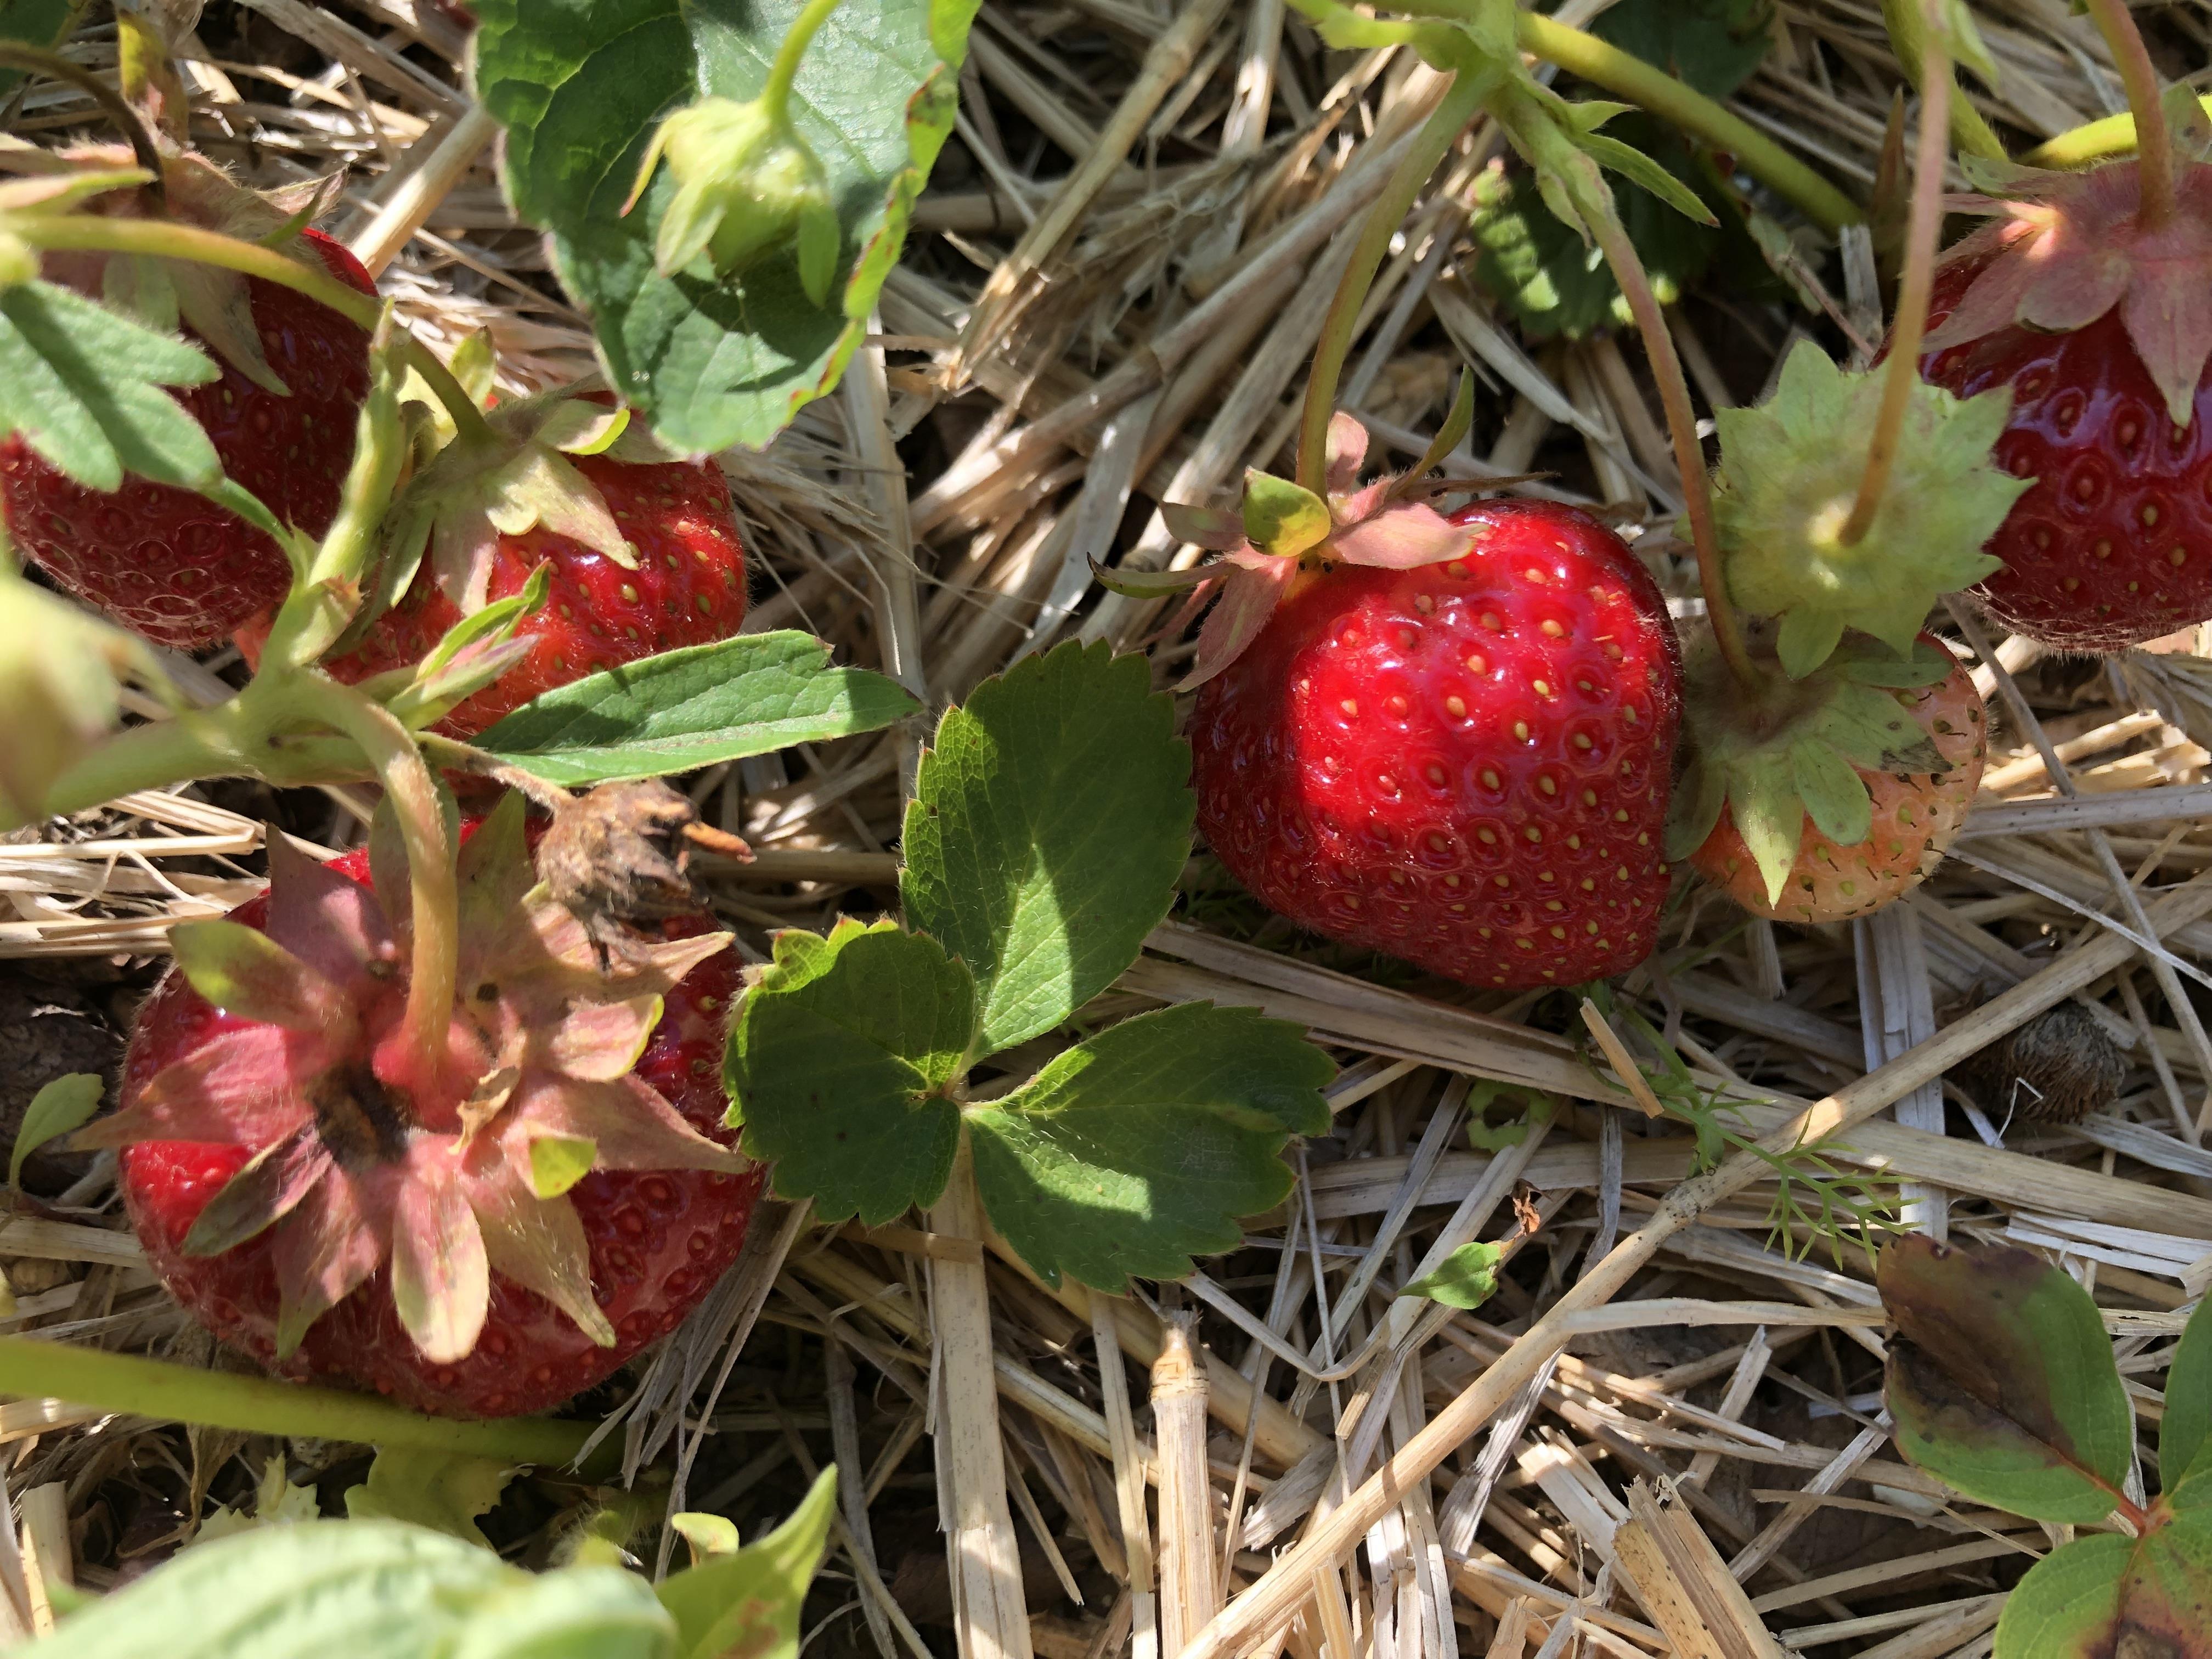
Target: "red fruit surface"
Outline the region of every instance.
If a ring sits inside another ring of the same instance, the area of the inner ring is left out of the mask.
[[[15,436],[0,443],[0,501],[15,544],[58,583],[149,640],[184,649],[210,644],[285,597],[290,580],[288,562],[271,538],[194,492],[130,475],[112,495],[76,484]],[[291,393],[283,397],[256,385],[216,354],[221,378],[173,394],[207,432],[228,475],[261,500],[278,519],[319,538],[334,519],[368,383],[368,334],[337,313],[285,287],[247,277],[252,314],[269,365]],[[366,295],[376,291],[368,273],[343,246],[316,229],[300,233],[333,276]]]
[[[1805,819],[1799,849],[1778,900],[1770,903],[1764,879],[1726,806],[1711,834],[1691,856],[1691,864],[1754,915],[1795,923],[1832,922],[1872,913],[1917,884],[1932,872],[1964,823],[1978,787],[1987,749],[1988,729],[1984,702],[1961,665],[1936,684],[1894,693],[1928,733],[1936,749],[1953,768],[1948,773],[1902,776],[1884,770],[1856,768],[1872,798],[1872,827],[1865,842],[1839,846]]]
[[[483,1418],[544,1411],[603,1380],[647,1344],[672,1329],[735,1260],[763,1182],[763,1172],[592,1170],[568,1191],[588,1239],[592,1296],[617,1334],[614,1346],[601,1347],[551,1304],[494,1273],[489,1315],[473,1352],[454,1364],[429,1364],[402,1328],[391,1294],[389,1262],[314,1322],[289,1362],[275,1360],[278,1284],[270,1231],[213,1257],[185,1257],[179,1247],[201,1212],[257,1148],[196,1141],[147,1140],[121,1149],[124,1196],[150,1264],[176,1297],[217,1335],[279,1373],[303,1380],[353,1382],[425,1412]],[[729,1003],[739,988],[738,957],[726,949],[691,970],[672,990],[635,1070],[702,1134],[731,1146],[719,1076]],[[140,1012],[126,1058],[120,1101],[126,1109],[154,1075],[243,1023],[211,1007],[172,969]],[[379,1004],[362,1012],[368,1048],[398,1024],[406,991],[403,970]],[[356,852],[328,866],[363,886],[369,880],[366,854]],[[265,896],[232,911],[230,920],[259,928],[269,908]],[[708,932],[702,920],[665,923],[670,939]]]
[[[2212,372],[2199,382],[2191,423],[2178,429],[2116,307],[2072,332],[2052,333],[2012,325],[1922,359],[1923,377],[1962,398],[2000,387],[2013,392],[2012,414],[1995,451],[1997,465],[2033,483],[1984,548],[2006,566],[1976,591],[2009,628],[2063,650],[2109,651],[2163,635],[2212,616]],[[1929,313],[1931,331],[1954,310],[1982,264],[1961,259],[1938,270]]]
[[[1272,908],[1313,931],[1484,988],[1566,984],[1622,972],[1650,954],[1668,878],[1661,849],[1680,709],[1680,653],[1656,585],[1620,538],[1579,509],[1537,501],[1498,500],[1468,507],[1451,520],[1479,532],[1465,558],[1401,571],[1346,565],[1310,577],[1283,602],[1249,649],[1200,690],[1190,725],[1200,825],[1228,869]]]
[[[459,737],[473,736],[540,693],[599,671],[674,648],[724,640],[738,633],[748,606],[744,557],[726,482],[713,462],[632,465],[592,455],[568,459],[602,495],[636,552],[634,570],[568,537],[540,528],[498,538],[486,596],[494,601],[520,592],[539,564],[550,563],[548,601],[519,631],[534,647],[519,665],[457,707],[436,729]],[[419,661],[463,616],[458,606],[436,586],[427,561],[402,600],[380,618],[358,649],[322,665],[335,677],[349,683]],[[252,661],[267,635],[268,618],[259,617],[238,631],[239,644]]]

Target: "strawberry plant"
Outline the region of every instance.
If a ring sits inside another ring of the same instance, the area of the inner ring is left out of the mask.
[[[2160,1492],[2145,1498],[2136,1474],[2135,1412],[2094,1303],[2069,1275],[2025,1249],[1948,1247],[1916,1234],[1892,1241],[1881,1258],[1878,1288],[1898,1334],[1888,1345],[1885,1396],[1902,1454],[1971,1499],[2059,1526],[2093,1530],[2051,1549],[2011,1591],[1996,1632],[1995,1659],[2063,1659],[2094,1653],[2154,1652],[2184,1659],[2212,1652],[2212,1461],[2205,1434],[2212,1419],[2212,1318],[2199,1306],[2166,1357],[2165,1405],[2157,1448]]]
[[[923,761],[906,820],[901,889],[907,926],[842,921],[828,935],[780,934],[774,963],[744,1000],[731,1033],[726,1073],[742,1150],[769,1161],[778,1194],[811,1199],[822,1217],[877,1224],[939,1198],[957,1163],[969,1164],[989,1221],[1038,1275],[1119,1291],[1129,1276],[1183,1277],[1194,1255],[1227,1249],[1240,1236],[1236,1219],[1279,1202],[1291,1181],[1279,1154],[1290,1136],[1320,1133],[1328,1118],[1319,1092],[1333,1066],[1294,1024],[1200,1002],[1170,1006],[1085,1035],[1025,1077],[1006,1054],[1063,1027],[1127,968],[1172,902],[1192,824],[1189,747],[1173,736],[1170,702],[1152,691],[1141,661],[1071,644],[1021,665],[945,715]]]

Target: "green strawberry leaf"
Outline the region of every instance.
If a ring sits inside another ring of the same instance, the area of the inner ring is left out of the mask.
[[[2160,1659],[2212,1659],[2212,1512],[2194,1509],[2155,1521],[2141,1539],[2106,1534],[2084,1538],[2055,1551],[2031,1570],[2008,1597],[1997,1626],[1996,1652],[2004,1659],[2093,1659],[2095,1655],[2158,1655]]]
[[[1049,1030],[1112,982],[1136,958],[1145,937],[1167,914],[1186,858],[1194,815],[1188,746],[1175,736],[1171,699],[1152,691],[1146,659],[1069,642],[978,686],[965,706],[947,713],[923,762],[904,824],[902,891],[909,923],[935,938],[973,974],[982,1011],[978,1057]]]
[[[70,33],[82,9],[82,0],[0,0],[0,40],[17,42],[49,50],[58,49]],[[23,70],[0,68],[0,97],[10,94],[23,77]]]
[[[832,666],[828,646],[807,634],[787,630],[754,635],[664,653],[554,689],[514,711],[477,738],[477,746],[526,771],[566,787],[655,777],[786,747],[879,729],[915,710],[915,700],[895,682],[871,671]]]
[[[492,1552],[422,1527],[379,1521],[314,1521],[255,1528],[187,1551],[70,1616],[39,1644],[40,1659],[111,1659],[121,1654],[161,1654],[164,1659],[242,1659],[257,1655],[343,1654],[347,1659],[419,1659],[428,1653],[476,1659],[668,1659],[676,1652],[676,1624],[642,1577],[611,1566],[575,1567],[537,1576],[505,1564]]]
[[[1237,1218],[1268,1210],[1288,1193],[1291,1176],[1279,1155],[1290,1135],[1324,1132],[1329,1115],[1319,1091],[1334,1068],[1295,1024],[1264,1018],[1255,1011],[1187,1003],[1133,1018],[1065,1051],[1013,1094],[967,1109],[978,1188],[993,1224],[1040,1277],[1056,1287],[1064,1273],[1095,1288],[1119,1292],[1129,1276],[1174,1279],[1188,1275],[1194,1256],[1233,1249],[1241,1236]]]
[[[1795,768],[1787,751],[1765,750],[1749,754],[1738,762],[1728,783],[1728,803],[1734,822],[1765,882],[1770,903],[1778,902],[1795,861],[1801,842],[1805,816],[1804,803],[1796,788]]]
[[[95,1073],[70,1073],[50,1080],[39,1090],[26,1108],[9,1158],[7,1185],[20,1190],[21,1170],[28,1158],[44,1145],[81,1127],[96,1113],[103,1097],[104,1080]]]
[[[1406,1284],[1400,1294],[1419,1297],[1455,1308],[1469,1310],[1480,1307],[1496,1293],[1498,1268],[1503,1258],[1504,1246],[1497,1243],[1477,1241],[1456,1248],[1434,1272]]]
[[[2109,1638],[2119,1609],[2122,1584],[2136,1541],[2118,1534],[2106,1534],[2081,1538],[2052,1552],[2029,1570],[2008,1596],[1996,1628],[1997,1650],[2008,1659],[2078,1659],[2112,1649],[2100,1644]]]
[[[678,1634],[672,1659],[787,1659],[798,1652],[799,1620],[807,1590],[822,1559],[836,1504],[836,1466],[823,1468],[799,1506],[781,1524],[756,1543],[708,1558],[663,1580],[657,1590],[661,1604],[676,1620]]]
[[[1590,25],[1593,34],[1662,70],[1711,98],[1726,99],[1752,76],[1772,46],[1772,0],[1619,0]]]
[[[654,271],[654,237],[679,187],[667,167],[655,172],[635,211],[622,213],[651,138],[665,115],[705,95],[750,101],[762,91],[774,52],[800,8],[799,0],[478,0],[475,67],[483,106],[507,128],[503,178],[519,215],[549,231],[562,284],[591,314],[613,387],[646,411],[662,438],[689,453],[764,444],[807,402],[831,389],[865,331],[869,313],[902,245],[913,204],[953,122],[958,73],[977,0],[890,0],[834,13],[803,56],[792,100],[793,125],[823,165],[841,246],[823,304],[809,297],[799,246],[774,251],[723,280]]]
[[[491,1547],[476,1521],[495,1505],[516,1470],[494,1460],[441,1451],[388,1447],[378,1449],[364,1483],[348,1489],[343,1496],[348,1516],[354,1521],[376,1519],[413,1523],[487,1549]]]
[[[2170,1359],[2159,1447],[2162,1483],[2167,1494],[2177,1494],[2184,1483],[2212,1475],[2212,1300],[2200,1301]],[[2212,1481],[2204,1481],[2203,1492],[2212,1498]]]
[[[1632,327],[1634,321],[1601,255],[1545,205],[1528,171],[1499,162],[1478,175],[1473,192],[1476,208],[1469,226],[1476,247],[1474,278],[1482,289],[1508,303],[1529,340],[1580,338],[1604,327]],[[1713,234],[1643,191],[1623,192],[1616,199],[1620,216],[1647,269],[1654,293],[1662,305],[1673,304],[1703,276],[1713,256]],[[1633,119],[1623,120],[1623,131],[1637,129]]]
[[[29,447],[71,479],[93,489],[112,492],[128,473],[196,491],[232,509],[271,534],[279,533],[274,517],[251,494],[226,478],[207,433],[163,387],[199,386],[219,378],[220,368],[205,353],[173,335],[155,331],[51,283],[33,280],[0,289],[0,430],[20,434]]]
[[[777,936],[775,961],[741,1003],[725,1053],[725,1086],[733,1103],[728,1121],[744,1125],[743,1151],[773,1163],[776,1193],[793,1200],[811,1197],[820,1219],[835,1223],[858,1214],[871,1226],[939,1197],[949,1176],[959,1133],[959,1109],[951,1095],[965,1073],[978,1009],[969,970],[927,937],[904,933],[887,921],[866,927],[847,920],[826,939],[794,931]]]
[[[1959,1249],[1909,1234],[1893,1241],[1882,1253],[1877,1277],[1881,1299],[1899,1334],[1890,1345],[1886,1391],[1899,1448],[1907,1459],[1978,1501],[2042,1520],[2086,1525],[2103,1521],[2113,1508],[2133,1455],[2133,1418],[2099,1314],[2087,1292],[2064,1273],[2024,1249]]]

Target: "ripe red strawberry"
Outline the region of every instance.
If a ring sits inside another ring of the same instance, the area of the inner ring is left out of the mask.
[[[1580,510],[1534,501],[1492,500],[1463,509],[1449,521],[1473,537],[1458,557],[1401,568],[1322,565],[1300,574],[1249,647],[1201,690],[1190,724],[1200,826],[1228,868],[1270,907],[1303,926],[1484,988],[1566,984],[1625,971],[1650,953],[1668,878],[1661,846],[1680,712],[1680,653],[1656,585],[1620,538]]]
[[[678,1322],[734,1260],[762,1185],[760,1171],[731,1150],[719,1077],[726,1007],[739,987],[734,953],[697,918],[665,923],[660,943],[615,956],[603,975],[580,923],[538,893],[517,799],[463,833],[460,983],[445,1073],[432,1089],[395,1085],[406,1047],[396,1035],[410,975],[358,853],[322,867],[273,842],[271,891],[219,921],[178,929],[179,959],[141,1012],[126,1059],[119,1113],[86,1133],[88,1143],[119,1146],[125,1196],[151,1265],[210,1329],[284,1376],[353,1381],[426,1411],[487,1417],[543,1410],[597,1382]],[[190,980],[222,994],[229,1012],[213,1007]]]
[[[537,695],[592,673],[665,651],[729,638],[739,630],[747,606],[744,556],[726,483],[713,461],[631,463],[605,454],[578,454],[566,459],[604,502],[635,568],[626,568],[606,551],[541,524],[518,534],[499,533],[478,553],[482,587],[471,602],[466,583],[447,580],[447,570],[426,559],[401,600],[379,617],[356,647],[323,664],[332,675],[349,683],[419,661],[467,611],[520,592],[541,563],[550,568],[546,604],[520,623],[517,637],[532,642],[523,661],[447,714],[437,729],[459,737],[473,736]],[[239,629],[237,638],[250,660],[256,659],[270,622],[264,616]]]
[[[1992,208],[2006,216],[1952,249],[1936,276],[1923,374],[1961,396],[1999,387],[2012,392],[2011,413],[1995,451],[1999,465],[2033,483],[1985,549],[2005,563],[1979,590],[1990,608],[2014,629],[2063,649],[2113,651],[2212,617],[2212,377],[2204,371],[2212,344],[2212,166],[2177,146],[2177,201],[2162,226],[2142,223],[2139,163],[2129,159],[2075,174],[2028,174]]]
[[[174,394],[206,431],[228,477],[260,499],[278,519],[319,538],[334,518],[368,383],[368,334],[335,312],[288,289],[255,278],[226,278],[194,266],[185,278],[155,272],[183,335],[208,348],[222,370],[220,379]],[[156,643],[190,648],[218,641],[245,618],[282,600],[291,581],[288,561],[270,536],[193,491],[132,476],[112,495],[76,484],[15,436],[0,444],[0,499],[13,541],[60,585]],[[165,182],[174,216],[252,239],[276,228],[291,210],[235,186],[202,158],[174,157]],[[300,239],[332,276],[368,295],[374,283],[343,245],[310,228]],[[97,298],[111,263],[94,255],[49,258],[48,276]],[[129,153],[101,149],[84,153],[107,164],[128,164]],[[112,198],[127,206],[137,198],[132,191]]]

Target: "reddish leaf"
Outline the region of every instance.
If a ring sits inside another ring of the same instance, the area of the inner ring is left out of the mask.
[[[2109,1515],[2132,1458],[2133,1419],[2098,1314],[2087,1294],[2063,1273],[2023,1249],[1966,1250],[1908,1234],[1885,1249],[1879,1270],[1880,1292],[1899,1334],[1890,1346],[1887,1394],[1899,1449],[1906,1457],[1976,1499],[2045,1520],[2094,1525]]]

